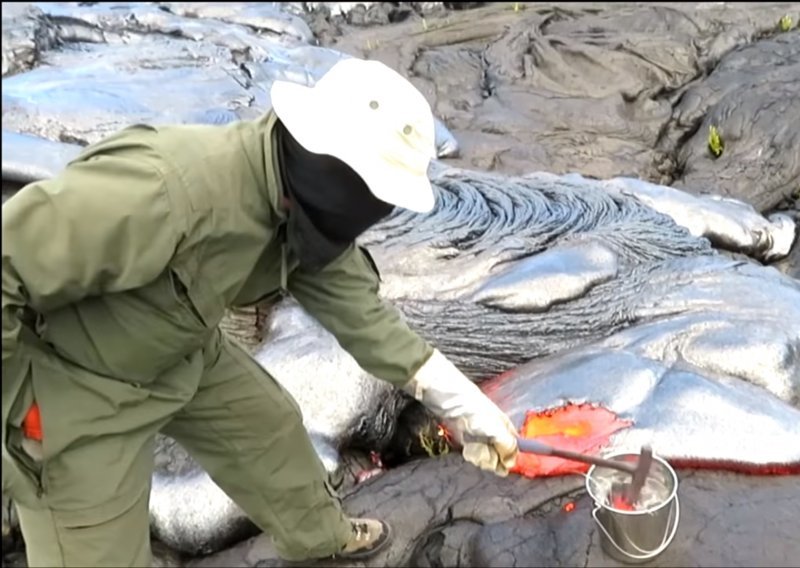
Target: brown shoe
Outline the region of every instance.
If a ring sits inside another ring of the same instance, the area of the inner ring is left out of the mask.
[[[391,535],[391,530],[388,524],[382,521],[370,519],[350,519],[352,530],[351,537],[341,552],[335,555],[336,558],[342,559],[355,560],[367,558],[375,554],[381,550],[389,543]]]

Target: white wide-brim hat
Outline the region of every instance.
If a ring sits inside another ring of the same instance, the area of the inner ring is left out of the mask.
[[[434,118],[429,104],[422,94],[404,77],[383,63],[349,57],[339,61],[311,87],[286,81],[274,81],[271,90],[272,106],[278,117],[296,140],[310,152],[331,155],[343,161],[358,174],[377,198],[395,206],[422,213],[432,210],[436,201],[427,173],[430,161],[436,157]]]

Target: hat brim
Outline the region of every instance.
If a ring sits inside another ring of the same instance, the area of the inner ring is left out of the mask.
[[[435,195],[430,181],[426,173],[422,175],[412,173],[405,169],[395,167],[379,158],[372,159],[363,155],[351,159],[333,154],[346,163],[361,177],[376,197],[390,204],[419,213],[429,213],[435,207]]]
[[[435,197],[427,172],[419,174],[394,166],[375,154],[369,142],[351,135],[346,118],[338,115],[335,108],[325,107],[314,97],[314,88],[285,81],[275,81],[270,91],[272,106],[278,117],[296,140],[310,152],[331,155],[343,161],[361,177],[376,197],[392,205],[420,213],[429,213],[435,207]]]

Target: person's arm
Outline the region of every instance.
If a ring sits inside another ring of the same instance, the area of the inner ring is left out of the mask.
[[[346,351],[351,354],[361,367],[378,378],[402,387],[432,354],[433,348],[417,334],[409,328],[396,308],[379,297],[379,275],[367,253],[360,247],[352,245],[349,249],[321,271],[313,273],[298,270],[289,275],[288,290],[300,304],[332,334]]]
[[[489,398],[440,352],[425,341],[407,326],[397,310],[379,298],[379,278],[377,270],[365,251],[355,245],[319,273],[309,274],[297,270],[288,281],[289,290],[302,306],[326,328],[366,371],[403,389],[445,421],[462,447],[464,459],[475,465],[505,476],[515,462],[517,450],[516,433],[510,421]]]
[[[152,161],[131,150],[115,154],[96,154],[79,159],[68,165],[56,178],[29,184],[2,205],[2,309],[3,367],[17,353],[24,312],[45,313],[90,296],[132,289],[151,282],[165,269],[177,246],[180,233],[171,215],[170,202],[163,177]]]

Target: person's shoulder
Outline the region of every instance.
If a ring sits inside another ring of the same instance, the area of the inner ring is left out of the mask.
[[[158,138],[158,129],[154,126],[142,123],[137,123],[118,130],[87,146],[67,164],[68,167],[89,162],[121,162],[136,163],[142,168],[149,168],[157,170],[162,175],[171,169],[169,165],[169,158],[160,146]]]
[[[262,189],[266,184],[266,152],[264,132],[256,121],[246,121],[242,120],[221,125],[185,125],[156,127],[153,144],[154,150],[163,160],[161,164],[166,174],[178,180],[195,211],[214,209],[218,212],[240,208],[263,207]]]
[[[84,149],[78,160],[86,160],[96,156],[111,156],[113,162],[126,162],[139,171],[146,169],[154,171],[170,190],[179,194],[179,200],[186,201],[191,210],[198,212],[214,209],[218,211],[227,210],[237,206],[250,208],[263,206],[263,191],[257,191],[266,185],[267,121],[262,118],[254,121],[243,120],[220,125],[208,124],[133,124]]]

